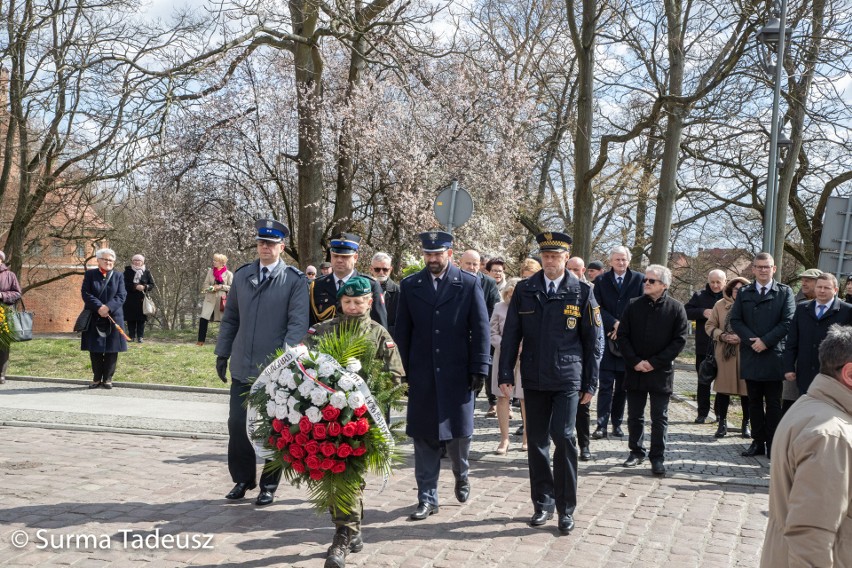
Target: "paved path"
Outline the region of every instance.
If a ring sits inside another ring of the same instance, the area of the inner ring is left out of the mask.
[[[199,393],[121,388],[87,391],[83,385],[10,381],[0,391],[0,535],[0,566],[257,566],[321,566],[333,531],[326,515],[318,516],[306,505],[302,491],[283,485],[273,506],[258,510],[249,499],[233,505],[222,498],[231,486],[226,465],[226,445],[222,437],[227,398],[223,393]],[[415,483],[410,457],[380,495],[374,479],[367,484],[364,551],[349,557],[350,566],[475,567],[539,565],[709,567],[754,566],[758,559],[766,522],[768,470],[765,459],[738,456],[746,441],[735,437],[713,439],[714,425],[693,425],[694,409],[685,403],[672,403],[670,414],[669,476],[656,478],[646,466],[627,471],[619,465],[627,455],[626,440],[612,439],[592,442],[597,461],[581,465],[577,527],[569,537],[558,536],[554,520],[541,530],[526,526],[531,510],[525,457],[515,436],[508,456],[496,456],[496,420],[483,418],[484,403],[479,403],[471,476],[473,487],[471,501],[459,505],[452,496],[452,476],[446,463],[439,488],[441,512],[418,524],[406,520],[415,503]],[[126,431],[157,431],[164,435],[127,435]],[[19,549],[12,544],[26,535],[30,542]],[[55,428],[27,427],[29,422],[49,423]],[[178,544],[159,538],[155,535],[174,535]],[[193,428],[202,436],[187,438]]]

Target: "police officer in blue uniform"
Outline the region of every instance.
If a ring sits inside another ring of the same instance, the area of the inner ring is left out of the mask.
[[[256,456],[246,431],[245,395],[250,391],[251,382],[269,362],[277,349],[298,344],[308,330],[308,300],[307,279],[303,273],[280,258],[289,229],[283,224],[273,219],[261,219],[256,222],[258,260],[240,267],[234,274],[215,349],[217,374],[225,383],[229,359],[232,383],[230,390],[228,465],[235,486],[225,497],[231,500],[243,499],[247,491],[256,488]],[[281,469],[274,472],[264,471],[259,480],[260,491],[255,505],[262,506],[271,504],[281,476]]]
[[[541,253],[543,270],[518,284],[510,302],[502,337],[498,384],[505,396],[509,396],[514,382],[514,370],[522,341],[520,368],[526,404],[526,424],[531,494],[535,512],[530,520],[532,526],[542,526],[558,511],[558,532],[568,535],[574,526],[573,517],[577,502],[577,482],[578,452],[575,436],[575,423],[578,404],[587,404],[594,395],[598,380],[600,350],[596,348],[603,330],[600,313],[590,286],[565,269],[572,240],[567,234],[546,231],[536,237]],[[552,473],[550,459],[550,438],[555,444]]]
[[[418,504],[410,519],[418,522],[438,512],[437,484],[441,467],[441,444],[445,443],[455,479],[455,497],[460,502],[467,502],[471,491],[468,456],[473,432],[474,393],[482,387],[490,361],[490,327],[484,298],[475,275],[463,271],[452,264],[452,235],[438,230],[420,234],[426,268],[401,281],[395,336],[407,377],[409,402],[407,409],[406,433],[413,439]]]
[[[371,283],[373,302],[371,310],[371,318],[388,330],[388,322],[382,287],[373,277],[355,270],[355,265],[358,259],[361,237],[351,233],[344,232],[333,237],[330,243],[332,273],[319,277],[309,283],[310,303],[310,324],[312,325],[332,318],[339,314],[340,308],[338,298],[338,291],[351,277],[360,276],[367,278]]]

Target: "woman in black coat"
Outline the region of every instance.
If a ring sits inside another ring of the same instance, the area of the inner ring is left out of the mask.
[[[127,323],[128,334],[131,341],[135,340],[139,343],[143,343],[145,324],[148,318],[143,312],[143,305],[145,294],[151,291],[155,286],[154,281],[150,272],[145,265],[145,257],[138,254],[132,257],[131,266],[126,266],[124,274],[124,280],[127,292],[124,308],[124,316]]]
[[[81,350],[89,351],[93,373],[93,382],[88,388],[104,387],[108,389],[112,387],[111,381],[115,371],[118,352],[127,351],[127,343],[117,327],[124,324],[123,309],[127,293],[123,275],[114,270],[115,254],[111,249],[101,249],[96,252],[98,268],[87,271],[84,276],[81,293],[85,308],[91,311],[92,315],[88,328],[82,332]]]

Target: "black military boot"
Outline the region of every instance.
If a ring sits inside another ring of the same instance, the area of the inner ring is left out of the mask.
[[[335,533],[332,544],[328,549],[327,556],[324,566],[326,568],[344,568],[346,557],[350,550],[351,540],[351,530],[347,527],[338,527]]]

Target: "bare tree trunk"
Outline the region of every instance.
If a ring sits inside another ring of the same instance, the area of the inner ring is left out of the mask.
[[[658,139],[656,125],[649,130],[648,143],[643,161],[642,170],[637,198],[636,222],[634,234],[634,245],[631,251],[631,268],[638,271],[642,266],[642,260],[646,250],[647,240],[647,215],[649,202],[650,186],[657,162],[655,157]]]

